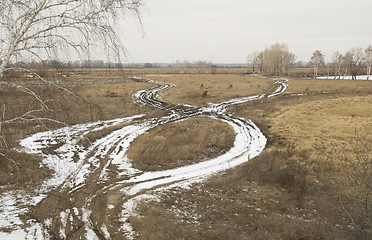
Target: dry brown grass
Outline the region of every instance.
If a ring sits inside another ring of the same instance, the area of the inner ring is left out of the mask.
[[[136,91],[152,85],[127,80],[120,83],[104,83],[100,82],[81,84],[60,85],[75,93],[77,95],[72,95],[67,92],[50,85],[22,85],[31,89],[43,99],[50,109],[36,113],[36,116],[53,119],[59,121],[68,125],[91,121],[110,119],[126,116],[131,116],[149,111],[149,108],[141,107],[134,103],[131,95]],[[33,108],[36,109],[40,108],[39,103],[35,98],[13,88],[2,85],[0,90],[1,96],[1,102],[6,105],[5,113],[6,119],[10,119],[19,116]],[[7,139],[10,146],[14,146],[17,140],[28,134],[38,131],[56,128],[64,125],[58,124],[48,121],[40,122],[35,121],[27,123],[20,123],[9,125],[4,125],[3,132]],[[3,112],[3,104],[1,104],[0,111]]]
[[[365,127],[372,124],[372,113],[371,109],[372,103],[372,95],[367,96],[341,97],[330,99],[316,100],[291,106],[286,106],[280,107],[280,110],[268,116],[271,125],[270,132],[275,135],[280,136],[291,142],[296,149],[310,149],[312,154],[318,155],[320,150],[324,157],[335,159],[335,154],[345,154],[344,157],[354,148],[354,141],[356,134],[364,131]]]
[[[0,186],[9,186],[16,185],[14,186],[22,185],[26,183],[30,184],[34,183],[38,183],[43,182],[45,178],[50,176],[52,173],[51,171],[39,165],[40,159],[36,156],[31,156],[27,154],[16,151],[9,151],[7,154],[8,159],[0,155]]]
[[[1,140],[0,150],[8,157],[1,157],[0,162],[1,167],[0,169],[1,185],[6,184],[22,184],[42,181],[49,173],[43,169],[39,169],[40,159],[24,154],[20,154],[10,149],[18,146],[18,141],[28,135],[39,131],[43,131],[56,128],[61,126],[100,120],[110,119],[125,116],[131,116],[149,111],[149,108],[144,107],[140,107],[133,102],[132,95],[135,91],[151,86],[145,83],[141,83],[125,79],[122,76],[111,83],[104,80],[86,81],[80,84],[78,79],[69,79],[70,82],[59,85],[72,91],[76,95],[73,95],[52,85],[38,84],[26,84],[27,82],[19,83],[24,87],[31,89],[47,104],[50,110],[46,109],[40,112],[34,113],[34,115],[43,118],[48,118],[62,122],[63,124],[53,122],[46,120],[42,121],[22,122],[22,121],[10,124],[3,125],[1,135],[5,138],[7,150],[5,146]],[[4,113],[5,119],[10,119],[23,114],[31,109],[39,109],[39,103],[35,98],[7,85],[0,85],[0,113]],[[85,144],[101,136],[105,130],[107,132],[113,130],[115,127],[91,134],[85,139]]]
[[[91,84],[75,85],[71,85],[72,89],[76,88],[76,92],[96,105],[100,110],[102,114],[101,119],[109,119],[126,116],[131,116],[142,113],[150,111],[151,109],[147,107],[138,106],[138,105],[134,103],[134,99],[132,98],[132,94],[138,90],[147,88],[152,86],[150,84],[132,81],[125,80],[121,82],[108,83],[102,82],[96,82]]]
[[[243,165],[224,174],[216,176],[202,184],[196,184],[187,190],[174,189],[164,193],[161,202],[144,203],[139,210],[141,217],[130,219],[139,235],[139,239],[275,239],[347,239],[346,234],[340,231],[336,225],[337,221],[329,216],[339,216],[336,209],[330,207],[322,197],[325,189],[315,188],[309,177],[305,174],[299,165],[293,166],[294,161],[288,160],[288,166],[281,166],[281,158],[290,156],[294,158],[297,153],[293,151],[287,152],[269,151],[253,161]],[[310,192],[317,195],[316,201],[309,200]]]
[[[245,104],[233,107],[231,111],[240,116],[254,119],[271,138],[270,146],[263,154],[247,163],[223,174],[214,177],[202,184],[197,184],[189,190],[175,190],[165,193],[162,201],[141,207],[139,213],[145,217],[139,219],[133,218],[133,224],[140,235],[140,239],[151,239],[151,235],[165,238],[186,239],[370,239],[368,230],[350,227],[353,226],[348,214],[352,214],[361,223],[361,206],[357,207],[355,202],[359,195],[354,195],[354,200],[345,197],[357,192],[355,184],[346,181],[340,171],[350,173],[351,168],[346,168],[345,162],[353,162],[355,158],[356,140],[357,133],[371,130],[372,116],[371,106],[372,100],[370,81],[343,81],[295,80],[288,83],[292,92],[305,92],[312,93],[325,91],[329,94],[311,94],[307,96],[283,96]],[[370,134],[365,134],[368,142],[372,140]],[[161,222],[166,222],[166,230],[161,226]],[[151,226],[151,233],[145,226]],[[340,204],[340,199],[344,200],[344,205]]]
[[[231,126],[226,123],[210,118],[202,117],[195,117],[193,118],[157,127],[149,131],[149,133],[142,135],[133,142],[128,152],[128,156],[132,161],[134,167],[144,171],[150,171],[174,168],[206,160],[221,155],[232,147],[235,138],[235,134]]]
[[[180,103],[200,106],[210,102],[214,103],[219,102],[233,98],[241,97],[259,94],[263,92],[269,92],[274,89],[273,80],[269,78],[262,78],[251,76],[228,74],[176,74],[178,75],[158,76],[149,76],[148,78],[164,82],[176,84],[176,86],[160,94],[164,101],[176,104]]]
[[[191,68],[185,69],[173,67],[164,67],[162,68],[141,68],[123,69],[124,72],[133,75],[133,74],[144,75],[153,75],[172,74],[176,75],[193,74],[198,74],[199,69],[195,68]],[[218,68],[203,69],[202,71],[207,73],[201,75],[203,75],[208,76],[206,75],[224,74],[228,74],[241,75],[251,71],[250,69],[242,67],[216,67]]]
[[[131,221],[140,239],[366,239],[370,237],[352,229],[350,220],[340,204],[340,197],[351,214],[357,214],[359,210],[353,200],[344,196],[358,192],[357,187],[345,180],[340,173],[345,163],[355,159],[356,134],[366,130],[371,124],[372,83],[367,81],[348,81],[297,79],[289,82],[289,93],[310,93],[303,96],[286,95],[231,107],[230,112],[242,117],[253,119],[271,139],[269,146],[262,155],[236,168],[216,176],[201,184],[196,184],[187,190],[175,189],[165,192],[160,202],[143,203],[139,210],[141,217],[132,217]],[[162,169],[183,165],[182,161],[174,163],[176,153],[165,151],[178,147],[180,153],[186,153],[185,142],[193,149],[198,145],[200,151],[191,152],[185,161],[199,161],[208,154],[203,151],[219,141],[217,150],[211,154],[219,154],[231,144],[229,127],[218,121],[211,123],[209,118],[196,118],[156,128],[144,136],[142,145],[151,147],[151,151],[144,148],[140,149],[141,144],[133,143],[131,151],[137,148],[135,156],[148,156],[138,162],[138,167],[158,169],[159,160],[147,162],[160,155],[169,162],[162,163]],[[150,116],[162,113],[132,103],[131,94],[135,91],[150,85],[125,80],[118,74],[117,78],[106,72],[101,74],[94,82],[82,85],[73,83],[76,79],[68,78],[70,87],[90,101],[97,108],[91,109],[77,100],[71,102],[57,91],[48,91],[47,95],[68,103],[55,106],[60,119],[73,123],[131,115],[148,111]],[[271,79],[262,79],[238,75],[174,75],[166,77],[148,77],[174,83],[178,86],[161,95],[166,102],[202,105],[208,102],[216,102],[234,97],[260,93],[274,89]],[[39,168],[39,160],[17,153],[12,153],[18,164],[14,164],[6,159],[0,159],[0,175],[2,184],[30,182],[40,182],[51,173]],[[32,125],[18,125],[8,126],[8,135],[15,142],[25,134],[41,130]],[[16,112],[20,105],[27,108],[27,98],[9,95],[5,98],[12,103]],[[105,132],[97,132],[88,137],[94,139],[99,137]],[[92,78],[88,73],[81,73],[79,79]],[[221,132],[225,132],[225,141],[219,140]],[[114,82],[104,82],[105,78],[116,78]],[[371,134],[366,134],[366,141],[371,141]],[[325,91],[329,94],[313,94]],[[216,128],[204,128],[205,124]],[[38,90],[43,95],[43,86]],[[206,129],[215,129],[211,134]],[[206,98],[201,96],[207,90]]]
[[[128,125],[127,123],[119,123],[112,126],[105,127],[99,130],[94,130],[90,131],[84,135],[80,137],[77,143],[77,144],[82,146],[87,147],[93,143],[94,141],[103,137],[106,136],[114,131],[122,128]]]
[[[368,81],[336,80],[330,80],[298,79],[299,78],[292,79],[292,77],[290,83],[289,81],[288,93],[312,93],[316,92],[337,93],[350,93],[358,91],[363,92],[370,92],[372,89],[372,81]]]

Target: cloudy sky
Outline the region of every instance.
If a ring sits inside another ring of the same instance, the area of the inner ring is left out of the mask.
[[[353,47],[365,48],[372,43],[372,0],[255,0],[147,0],[142,13],[143,27],[141,31],[133,19],[121,24],[122,32],[122,41],[129,53],[128,62],[148,62],[157,63],[166,62],[206,60],[216,63],[245,63],[248,54],[256,50],[260,51],[277,42],[287,44],[289,51],[296,55],[298,61],[308,61],[314,50],[320,50],[330,61],[332,54],[336,51],[343,53]]]

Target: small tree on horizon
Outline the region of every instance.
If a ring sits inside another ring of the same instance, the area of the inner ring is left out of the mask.
[[[287,45],[285,44],[276,43],[270,47],[261,52],[257,56],[257,64],[261,72],[267,75],[274,76],[280,76],[287,75],[289,68],[293,66],[297,57],[294,54],[289,52]]]
[[[247,56],[247,61],[248,67],[252,67],[252,72],[255,73],[256,68],[258,64],[258,55],[259,55],[258,51],[255,51],[251,53]]]
[[[346,66],[348,70],[349,70],[353,80],[355,80],[357,75],[360,74],[362,66],[363,66],[364,54],[362,48],[353,48],[351,49],[345,53],[344,60]]]
[[[325,65],[324,59],[324,55],[322,54],[320,50],[317,50],[313,52],[311,59],[309,63],[313,70],[313,75],[314,79],[316,79],[318,75],[319,68]]]
[[[341,79],[343,63],[343,58],[342,54],[337,51],[333,54],[332,58],[332,62],[331,64],[334,70],[334,79]]]
[[[369,80],[370,74],[371,76],[372,62],[372,47],[370,44],[367,49],[366,47],[365,54],[365,58],[367,70],[367,80]]]

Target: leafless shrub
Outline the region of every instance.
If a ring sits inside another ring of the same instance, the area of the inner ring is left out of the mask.
[[[22,77],[22,71],[18,70],[9,70],[5,72],[4,71],[3,80],[8,81],[14,79],[18,79]]]

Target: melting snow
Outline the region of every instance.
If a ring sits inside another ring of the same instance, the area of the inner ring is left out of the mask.
[[[5,192],[0,197],[0,204],[4,207],[0,211],[0,227],[14,229],[10,234],[0,232],[0,239],[24,239],[32,235],[37,239],[49,238],[46,230],[39,224],[29,222],[32,227],[22,230],[23,222],[19,219],[20,215],[27,213],[29,207],[37,204],[47,195],[49,191],[59,187],[72,190],[77,190],[83,186],[86,178],[92,170],[103,167],[98,180],[103,182],[107,180],[110,165],[116,165],[120,176],[129,176],[128,180],[117,181],[117,185],[124,184],[129,187],[122,188],[122,192],[133,197],[124,203],[121,215],[122,229],[130,239],[136,236],[127,219],[135,214],[134,210],[138,201],[155,198],[154,194],[149,194],[147,190],[161,191],[168,188],[177,187],[187,187],[196,182],[201,181],[214,174],[236,166],[261,153],[266,144],[266,139],[260,130],[252,121],[225,115],[223,113],[227,107],[233,105],[266,97],[272,97],[282,93],[286,90],[286,80],[277,80],[278,87],[274,92],[268,95],[263,94],[254,96],[236,99],[217,104],[210,104],[206,107],[195,110],[194,107],[186,112],[170,110],[168,115],[157,119],[153,119],[123,127],[95,141],[86,149],[77,144],[79,138],[90,131],[96,131],[119,123],[128,122],[141,118],[143,115],[86,124],[80,124],[55,130],[37,133],[20,141],[24,152],[41,155],[43,159],[42,164],[55,171],[54,176],[43,183],[39,189],[34,190],[33,197],[23,198],[24,194],[20,193],[21,197],[16,199],[13,192]],[[211,117],[226,122],[232,126],[236,134],[234,145],[228,152],[211,160],[169,170],[142,173],[132,167],[126,154],[131,142],[138,136],[159,125],[191,117],[197,115]],[[134,94],[140,104],[148,104],[159,108],[166,109],[166,104],[155,100],[156,92],[174,86],[150,80],[148,81],[159,86],[146,90],[141,90]],[[91,210],[84,208],[80,210],[73,208],[73,213],[83,221],[85,229],[85,238],[90,239],[98,239],[90,222]],[[60,238],[66,238],[65,230],[67,225],[68,216],[72,217],[69,210],[60,213],[60,220],[62,224],[59,232]],[[43,148],[50,148],[59,144],[54,153],[48,154],[43,153]],[[102,225],[100,229],[107,239],[111,238],[106,226]],[[109,158],[106,164],[102,166],[100,159]],[[114,205],[108,205],[108,209],[114,209]],[[74,162],[74,156],[79,156],[78,160]],[[53,224],[47,219],[45,224]],[[90,158],[88,153],[94,153]],[[146,80],[137,77],[138,80]]]
[[[352,80],[352,76],[339,76],[341,77],[337,76],[324,76],[320,77],[317,77],[317,79],[325,79],[336,80],[340,79],[341,80]],[[356,75],[356,80],[372,80],[372,76],[370,75],[358,75],[357,77]]]

